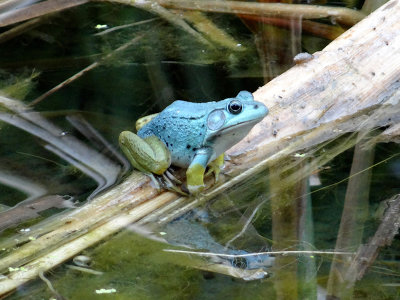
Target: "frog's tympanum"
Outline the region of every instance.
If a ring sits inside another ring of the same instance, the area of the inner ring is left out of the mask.
[[[216,102],[194,103],[178,100],[167,107],[160,113],[139,119],[136,125],[138,130],[137,135],[128,131],[123,131],[119,138],[120,145],[124,153],[135,168],[148,174],[152,173],[162,175],[171,165],[186,168],[187,188],[191,194],[196,194],[204,189],[203,177],[207,166],[212,170],[217,178],[221,167],[224,162],[224,152],[244,138],[255,124],[262,120],[268,114],[268,109],[264,104],[255,101],[251,93],[246,91],[242,91],[234,98],[230,98]]]

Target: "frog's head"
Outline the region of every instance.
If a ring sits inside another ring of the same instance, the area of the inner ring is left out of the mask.
[[[255,101],[252,94],[246,91],[242,91],[234,98],[230,98],[217,102],[215,109],[210,112],[207,119],[207,128],[206,143],[213,147],[217,154],[218,155],[231,147],[245,137],[255,124],[261,121],[268,113],[268,109],[263,103]]]

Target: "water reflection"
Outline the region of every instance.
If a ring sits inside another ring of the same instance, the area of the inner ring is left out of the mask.
[[[117,182],[118,178],[129,169],[129,165],[125,158],[117,151],[87,122],[80,116],[68,116],[67,119],[69,123],[91,142],[90,146],[62,129],[19,101],[0,96],[0,103],[2,107],[0,114],[0,120],[27,132],[41,140],[41,145],[82,172],[97,183],[97,186],[86,199],[90,199]],[[61,196],[56,195],[44,197],[48,192],[45,181],[41,184],[19,175],[14,175],[4,170],[0,172],[0,182],[27,195],[27,197],[18,204],[18,208],[7,210],[0,214],[0,226],[2,230],[21,221],[36,217],[39,212],[52,207],[73,207],[72,203]],[[26,212],[26,207],[31,208],[30,214]],[[9,218],[14,215],[14,222]]]

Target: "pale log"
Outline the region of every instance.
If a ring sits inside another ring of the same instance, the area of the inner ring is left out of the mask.
[[[357,132],[363,129],[374,128],[378,126],[398,126],[400,114],[400,1],[392,0],[352,28],[347,31],[321,51],[313,54],[314,58],[307,62],[297,65],[257,90],[254,94],[255,100],[265,103],[272,113],[254,128],[247,138],[230,150],[229,154],[233,157],[235,164],[258,162],[276,156],[282,156],[339,136],[346,132]]]

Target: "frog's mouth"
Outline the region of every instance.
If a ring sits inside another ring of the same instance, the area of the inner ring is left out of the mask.
[[[235,135],[233,131],[237,131],[238,135],[238,136],[243,132],[247,133],[254,126],[264,118],[262,117],[258,117],[260,118],[245,121],[226,126],[218,130],[213,131],[210,135],[210,137],[214,137],[217,138],[228,134],[232,134]]]
[[[259,122],[263,119],[263,117],[259,117],[259,118],[246,121],[241,122],[239,123],[233,124],[222,129],[219,131],[224,132],[229,131],[238,128],[247,127],[248,125],[253,126]],[[247,126],[242,126],[245,125]]]

